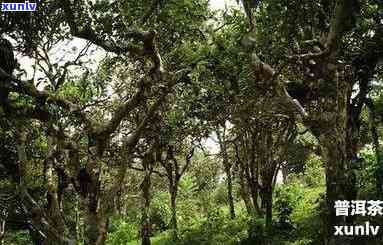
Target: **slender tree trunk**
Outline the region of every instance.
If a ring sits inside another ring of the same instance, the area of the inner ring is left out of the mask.
[[[281,171],[283,180],[283,184],[286,184],[287,182],[289,172],[287,171],[289,171],[287,165],[288,164],[283,164],[281,168]]]
[[[225,167],[227,178],[227,194],[229,205],[230,214],[230,218],[233,219],[235,218],[235,213],[234,200],[232,191],[233,189],[232,183],[232,179],[231,170],[229,166],[228,166],[226,167]]]
[[[244,202],[246,209],[247,213],[251,216],[255,216],[256,209],[252,204],[250,196],[249,185],[248,186],[249,180],[248,176],[246,174],[247,169],[245,169],[245,166],[240,156],[239,148],[238,147],[236,143],[234,143],[236,158],[236,163],[238,167],[239,178],[240,190],[240,194]]]
[[[172,212],[171,219],[171,223],[172,237],[173,241],[179,240],[178,239],[178,235],[177,216],[177,204],[176,202],[178,190],[178,183],[174,183],[174,184],[170,186],[171,204],[171,214]]]
[[[272,227],[272,201],[273,203],[272,194],[272,189],[270,188],[266,188],[264,195],[263,193],[264,198],[265,210],[265,223],[266,229],[267,231],[271,231]]]
[[[36,245],[40,245],[44,244],[44,240],[40,233],[34,229],[31,228],[33,227],[29,227],[29,235],[32,242],[32,244]]]
[[[258,201],[259,197],[259,193],[257,185],[258,185],[255,181],[251,179],[249,183],[251,183],[250,186],[251,197],[253,208],[254,206],[254,212],[255,210],[256,214],[261,215],[263,214],[263,212],[260,207]]]
[[[6,220],[4,219],[5,220],[0,220],[0,245],[3,245],[4,244],[5,232]]]
[[[253,166],[257,164],[255,160],[251,160],[249,164],[246,165],[248,166],[243,166],[244,168],[245,175],[249,188],[248,188],[250,192],[250,197],[255,214],[262,215],[263,213],[260,207],[258,202],[259,196],[259,192],[258,177],[259,173],[258,168],[257,166]]]
[[[247,153],[250,155],[249,161],[250,161],[248,165],[247,172],[248,183],[250,184],[251,196],[253,201],[253,205],[257,214],[262,215],[263,213],[258,201],[259,197],[259,191],[260,191],[259,187],[260,169],[260,165],[256,158],[256,145],[258,140],[260,140],[256,137],[256,133],[252,132],[250,132],[250,146],[251,144],[250,150],[251,151]]]
[[[150,189],[149,191],[150,186],[150,182],[148,177],[146,177],[143,184],[143,193],[144,205],[142,211],[142,224],[141,233],[142,245],[149,245],[151,244],[150,237],[151,229],[151,225],[149,213],[150,207]]]
[[[232,183],[232,178],[231,169],[232,167],[229,161],[229,158],[227,150],[226,132],[226,128],[223,122],[223,130],[222,137],[218,131],[217,130],[218,141],[219,139],[220,148],[223,160],[223,164],[227,180],[226,179],[227,185],[227,199],[229,206],[230,218],[233,219],[235,218],[235,211],[233,193],[232,188],[233,190]]]
[[[73,229],[70,230],[70,234],[74,241],[76,241],[76,243],[75,244],[79,243],[81,239],[81,232],[80,223],[79,206],[79,197],[80,196],[76,195],[75,204],[75,223]]]
[[[266,164],[267,168],[262,169],[261,174],[262,185],[261,187],[262,207],[264,208],[265,212],[265,224],[266,232],[268,233],[272,230],[273,200],[273,181],[276,167],[274,167],[275,165],[275,161],[270,161],[270,162]]]
[[[255,213],[255,209],[256,208],[252,207],[251,201],[249,197],[250,194],[249,194],[246,183],[245,182],[243,171],[242,169],[239,169],[240,175],[240,185],[241,189],[240,190],[240,194],[245,205],[248,215],[253,216]]]
[[[142,196],[144,201],[142,209],[142,217],[141,238],[141,244],[144,245],[150,245],[151,243],[150,238],[151,232],[150,211],[151,193],[150,195],[151,177],[151,168],[150,166],[151,162],[146,156],[143,161],[144,175],[144,179],[141,185],[142,192]]]

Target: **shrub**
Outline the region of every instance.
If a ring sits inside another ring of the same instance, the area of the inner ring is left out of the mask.
[[[168,229],[171,215],[171,213],[169,205],[169,197],[168,193],[164,192],[158,192],[153,198],[150,209],[150,219],[152,226],[152,233],[156,233],[164,231]]]
[[[322,244],[321,240],[323,236],[322,232],[324,229],[322,221],[322,214],[326,211],[323,202],[323,195],[325,188],[324,170],[320,159],[314,155],[311,155],[306,163],[304,173],[290,176],[289,181],[287,184],[277,187],[275,191],[274,206],[276,214],[281,218],[291,220],[292,223],[297,229],[288,233],[289,243],[281,243],[284,244],[294,245],[303,244]],[[282,212],[287,208],[290,212]],[[279,234],[283,236],[283,232]]]
[[[191,244],[196,245],[232,245],[237,244],[246,237],[247,217],[239,212],[236,218],[232,220],[227,214],[219,209],[215,209],[209,213],[207,218],[203,219],[198,223],[196,222],[194,226],[189,229],[182,232],[182,241],[179,243],[182,245],[187,245]]]
[[[137,239],[138,233],[138,227],[135,225],[121,220],[117,220],[112,223],[109,234],[108,235],[106,244],[109,245],[117,245],[126,244],[131,241]]]
[[[358,172],[357,170],[358,176],[358,185],[359,197],[363,200],[376,199],[375,195],[376,191],[376,171],[378,167],[377,165],[376,156],[374,151],[371,146],[367,146],[360,151],[360,158],[361,156],[363,166]]]
[[[11,245],[28,245],[32,244],[32,241],[30,239],[29,232],[27,231],[17,231],[13,232],[10,232],[6,233],[4,241],[4,244]]]
[[[325,184],[324,171],[323,163],[318,155],[312,154],[308,157],[308,159],[305,163],[304,172],[305,173],[301,176],[304,183],[305,184],[309,187],[315,187],[322,186]]]

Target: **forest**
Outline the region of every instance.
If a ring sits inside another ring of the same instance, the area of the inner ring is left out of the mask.
[[[14,0],[2,4],[0,15],[0,245],[379,245],[383,244],[383,170],[382,139],[383,127],[383,0],[46,0],[26,1]]]

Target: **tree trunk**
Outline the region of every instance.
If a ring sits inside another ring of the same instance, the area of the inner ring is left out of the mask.
[[[229,166],[228,166],[226,167],[225,167],[227,178],[227,194],[229,205],[230,214],[230,218],[233,219],[235,218],[235,213],[234,200],[232,192],[233,187],[232,186],[232,179],[231,170]]]
[[[258,203],[259,193],[258,177],[259,173],[259,169],[256,161],[252,159],[246,166],[243,166],[244,168],[245,175],[249,188],[248,188],[250,192],[250,197],[255,214],[262,215],[263,213]]]
[[[249,192],[246,185],[242,167],[240,164],[238,169],[239,173],[240,194],[245,205],[248,215],[253,216],[255,213],[255,209],[252,207],[251,202],[249,198]]]
[[[351,168],[351,160],[356,154],[357,149],[353,146],[357,143],[358,137],[351,112],[350,103],[351,91],[350,82],[344,77],[339,75],[338,68],[329,70],[329,65],[325,62],[323,69],[326,73],[325,83],[332,88],[333,92],[325,94],[319,101],[319,105],[311,112],[311,120],[313,120],[308,126],[313,134],[318,138],[321,149],[322,156],[325,161],[326,183],[326,191],[327,213],[326,222],[328,225],[326,233],[326,245],[349,245],[352,239],[341,236],[334,236],[335,229],[334,226],[345,225],[352,225],[353,221],[353,216],[336,216],[336,211],[334,207],[335,201],[340,200],[356,200],[355,180],[356,178]]]
[[[375,172],[376,182],[377,196],[382,198],[383,194],[383,165],[379,141],[379,136],[376,119],[375,111],[375,107],[373,102],[372,99],[368,98],[367,100],[366,98],[366,104],[369,110],[369,119],[370,129],[374,147],[377,166]]]
[[[80,186],[81,199],[82,205],[85,211],[85,215],[84,226],[85,224],[84,239],[86,245],[104,245],[107,237],[108,218],[104,212],[103,194],[100,188],[101,181],[100,172],[102,160],[104,140],[97,140],[95,145],[91,139],[88,147],[89,156],[89,160],[86,168],[81,169],[79,173],[78,179]]]
[[[257,199],[257,193],[259,192],[253,193],[254,190],[252,189],[254,186],[250,184],[251,178],[248,170],[248,166],[246,163],[246,167],[240,156],[238,145],[234,143],[236,158],[236,163],[238,167],[239,177],[240,190],[240,194],[244,202],[247,212],[250,216],[254,216],[256,213],[260,213],[260,212],[257,201],[252,203],[251,197]],[[250,186],[251,191],[249,189]]]
[[[87,183],[88,187],[87,195],[82,197],[82,202],[85,212],[85,217],[84,224],[85,228],[84,235],[85,244],[94,245],[104,245],[107,237],[107,227],[108,219],[105,215],[99,197],[100,193],[99,186],[99,174],[95,173],[90,175],[91,178],[89,183]]]
[[[0,245],[3,245],[4,244],[5,230],[6,220],[4,219],[5,220],[0,220]]]
[[[32,244],[37,245],[42,245],[44,243],[44,239],[38,231],[34,229],[31,226],[28,228],[29,232],[29,236],[32,242]]]
[[[150,195],[151,177],[151,158],[150,153],[144,157],[143,161],[144,175],[144,179],[141,185],[142,192],[142,196],[144,201],[142,209],[142,217],[141,238],[141,244],[144,245],[150,245],[151,243],[150,239],[151,233],[150,211],[151,193]]]
[[[265,207],[265,223],[266,229],[268,232],[271,231],[272,227],[272,201],[273,203],[272,196],[272,190],[271,188],[267,188],[263,194]]]
[[[255,211],[258,215],[262,215],[263,213],[258,203],[260,187],[259,185],[260,171],[260,165],[256,158],[256,144],[257,144],[259,140],[254,132],[250,132],[250,152],[247,153],[250,155],[247,169],[246,170],[246,175],[248,180],[249,186],[250,184],[251,197],[253,201],[253,204]]]
[[[177,210],[176,201],[178,190],[178,183],[174,183],[176,184],[170,186],[171,204],[171,211],[172,215],[171,216],[171,232],[172,240],[174,241],[178,240],[178,236],[177,217]]]
[[[150,211],[150,178],[149,176],[145,176],[145,178],[142,184],[143,197],[144,201],[144,205],[142,211],[142,224],[141,233],[142,245],[149,245],[151,244],[150,237],[151,232]]]
[[[90,204],[86,210],[85,215],[85,219],[84,223],[85,227],[85,235],[84,233],[85,239],[85,244],[94,245],[104,245],[107,237],[107,220],[99,210],[94,210],[92,206],[94,205]]]
[[[232,167],[229,161],[229,157],[227,151],[226,131],[225,122],[223,124],[223,130],[222,137],[218,131],[217,130],[217,135],[219,142],[221,152],[223,160],[223,164],[227,179],[227,199],[229,206],[230,218],[233,219],[235,218],[235,213],[234,200],[232,190],[232,180],[231,169]]]
[[[350,244],[350,239],[338,236],[334,238],[334,225],[348,225],[352,224],[352,220],[344,216],[336,216],[334,205],[336,200],[354,200],[356,196],[356,192],[354,187],[355,177],[352,172],[348,169],[349,161],[346,154],[345,148],[346,144],[340,139],[330,138],[325,144],[324,150],[323,150],[326,163],[326,195],[328,215],[327,220],[328,225],[327,234],[327,245],[346,245]]]
[[[79,199],[78,195],[76,195],[74,207],[75,221],[72,225],[69,230],[69,234],[70,238],[74,241],[74,244],[78,244],[80,240],[81,230],[80,231],[80,226],[79,207]]]
[[[46,171],[45,169],[45,175],[47,186],[47,214],[51,221],[55,225],[56,233],[62,235],[65,231],[65,224],[63,221],[58,198],[57,184],[54,175],[55,175],[54,164],[56,160],[54,157],[55,152],[55,148],[54,139],[48,135],[48,151],[47,158],[45,162]],[[45,244],[61,244],[61,242],[56,241],[56,237],[51,235],[47,237]]]
[[[248,181],[250,184],[250,188],[252,204],[254,208],[255,213],[262,216],[263,212],[260,207],[258,201],[259,194],[257,185],[259,185],[253,180]]]
[[[54,220],[60,216],[56,213],[60,210],[54,209],[55,215],[53,215],[51,207],[48,206],[48,212],[38,204],[28,192],[27,184],[25,180],[26,176],[26,166],[28,159],[26,148],[27,134],[22,128],[19,132],[19,141],[17,145],[17,150],[19,165],[19,182],[17,186],[17,192],[21,200],[21,205],[24,211],[31,217],[28,221],[30,221],[29,228],[30,234],[35,244],[48,244],[67,245],[69,241],[64,235],[62,228],[63,223],[60,219],[59,224],[55,224]],[[50,148],[47,160],[50,161],[52,156],[50,156],[52,148]]]

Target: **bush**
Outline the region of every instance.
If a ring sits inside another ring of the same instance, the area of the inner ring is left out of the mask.
[[[314,155],[311,155],[306,163],[304,173],[290,176],[289,183],[276,188],[274,202],[275,213],[282,219],[289,219],[296,228],[294,231],[289,232],[288,238],[289,242],[284,244],[294,245],[315,244],[323,244],[321,240],[323,236],[322,232],[324,229],[322,221],[323,212],[325,212],[323,202],[324,195],[322,195],[325,191],[325,184],[324,171],[321,160]],[[282,212],[287,208],[290,212]],[[279,234],[283,236],[283,232]]]
[[[279,215],[284,208],[288,208],[292,211],[296,209],[301,199],[304,198],[304,186],[301,182],[293,181],[288,184],[279,187],[275,189],[274,207]],[[290,215],[293,212],[290,212],[289,217]]]
[[[157,233],[162,232],[168,229],[171,215],[171,211],[169,205],[169,194],[165,192],[158,192],[153,198],[150,209],[150,219],[152,226],[152,231],[153,233]]]
[[[376,199],[375,195],[376,191],[376,176],[375,174],[378,167],[377,165],[376,156],[374,150],[370,147],[364,147],[360,152],[360,156],[362,160],[363,164],[362,168],[358,172],[357,170],[358,176],[358,185],[359,197],[361,200],[365,200]]]
[[[324,173],[324,169],[323,164],[321,160],[317,155],[313,154],[311,154],[308,158],[308,159],[305,163],[304,172],[303,176],[301,173],[301,179],[302,179],[304,184],[305,184],[309,187],[313,187],[324,186],[325,182]]]
[[[245,239],[241,240],[240,244],[243,245],[259,244],[263,244],[267,238],[266,238],[264,230],[264,219],[257,219],[253,218],[248,221],[248,237]]]
[[[27,231],[17,231],[13,232],[7,232],[5,236],[4,243],[4,244],[9,245],[28,245],[32,244],[32,241],[30,239],[29,232]]]
[[[109,230],[110,230],[109,234],[108,235],[106,244],[109,245],[117,245],[126,244],[131,241],[137,239],[138,235],[138,228],[136,225],[120,220],[118,220],[113,222]]]
[[[216,205],[220,206],[224,206],[228,204],[227,186],[226,183],[221,183],[221,184],[216,186],[218,187],[214,190],[213,195],[213,200]]]
[[[247,228],[247,217],[241,213],[238,213],[236,218],[232,220],[227,214],[219,209],[215,209],[210,212],[207,218],[203,219],[198,223],[196,222],[194,226],[187,230],[182,231],[182,241],[179,243],[182,245],[187,245],[191,244],[196,245],[232,245],[237,244],[247,236],[246,232]]]

